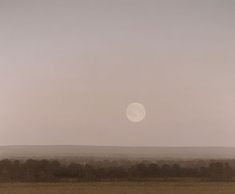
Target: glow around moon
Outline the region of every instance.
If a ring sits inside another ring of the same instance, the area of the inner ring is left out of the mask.
[[[146,112],[145,108],[142,104],[138,103],[134,102],[136,103],[133,103],[129,104],[126,111],[126,115],[129,120],[133,122],[138,122],[142,121],[145,117],[146,116]]]

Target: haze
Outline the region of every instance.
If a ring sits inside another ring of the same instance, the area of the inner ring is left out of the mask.
[[[51,145],[65,144],[84,145],[153,146],[235,146],[234,138],[235,134],[235,54],[235,1],[231,0],[161,0],[156,1],[126,0],[115,1],[111,0],[51,0],[47,1],[25,0],[0,0],[0,145],[30,145],[34,144]],[[130,102],[140,102],[145,106],[147,115],[141,123],[131,123],[126,117],[126,108]]]

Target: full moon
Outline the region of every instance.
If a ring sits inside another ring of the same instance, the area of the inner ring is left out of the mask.
[[[138,122],[142,121],[145,117],[146,113],[144,105],[134,102],[136,103],[133,103],[129,104],[126,111],[126,115],[129,120],[133,122]]]

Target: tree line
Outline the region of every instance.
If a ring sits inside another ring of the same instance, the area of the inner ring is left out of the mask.
[[[94,164],[84,163],[86,164],[73,163],[67,164],[63,164],[55,160],[35,160],[31,159],[24,161],[4,159],[0,161],[0,182],[15,182],[13,181],[21,182],[36,182],[59,181],[67,181],[71,180],[76,181],[88,181],[111,180],[146,180],[156,178],[165,178],[163,179],[178,177],[185,177],[199,178],[203,180],[214,181],[231,181],[235,175],[235,172],[228,163],[218,162],[212,162],[206,167],[182,167],[178,164],[165,164],[159,165],[155,163],[147,163],[141,162],[127,166],[123,165],[117,165],[101,166]]]

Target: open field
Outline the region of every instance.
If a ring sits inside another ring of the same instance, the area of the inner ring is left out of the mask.
[[[3,194],[235,194],[235,183],[223,183],[189,182],[92,182],[90,183],[8,183],[0,184],[0,193]]]

